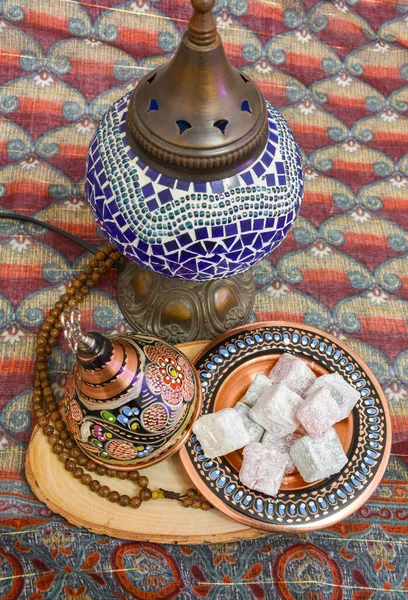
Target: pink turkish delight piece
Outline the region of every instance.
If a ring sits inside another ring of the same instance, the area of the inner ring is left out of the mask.
[[[285,458],[281,453],[258,442],[252,442],[244,448],[243,455],[243,461],[239,476],[242,483],[249,488],[263,493],[270,496],[276,496],[279,490],[284,473],[285,465]]]
[[[258,400],[256,404],[249,412],[250,418],[276,437],[283,437],[295,431],[299,427],[299,422],[296,415],[299,407],[303,400],[299,395],[283,384],[278,384],[265,389]]]
[[[294,462],[290,456],[289,452],[291,448],[296,441],[302,437],[302,434],[296,433],[292,433],[286,436],[282,437],[277,437],[267,432],[266,431],[262,439],[262,444],[267,446],[270,449],[276,450],[284,456],[286,460],[286,465],[284,473],[286,475],[293,473],[296,469]]]
[[[341,420],[341,414],[339,406],[328,388],[324,387],[316,387],[307,394],[306,398],[297,411],[297,417],[308,435],[313,438],[318,438],[323,436],[331,429],[332,425]]]
[[[354,407],[360,397],[360,393],[338,373],[331,373],[317,378],[308,392],[310,394],[317,388],[325,387],[329,391],[339,407],[340,411],[340,420],[346,418]]]
[[[302,397],[306,392],[310,386],[314,383],[316,376],[304,361],[297,357],[287,353],[284,353],[279,359],[268,375],[273,384],[282,383]]]

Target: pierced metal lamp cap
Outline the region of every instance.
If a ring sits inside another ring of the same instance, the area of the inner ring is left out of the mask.
[[[138,83],[131,97],[127,121],[127,136],[136,153],[152,166],[176,178],[182,177],[192,180],[219,179],[241,170],[243,165],[258,157],[266,141],[267,131],[267,113],[265,100],[256,85],[231,65],[226,57],[211,10],[215,0],[192,0],[194,12],[180,45],[174,56],[167,64],[152,71]]]

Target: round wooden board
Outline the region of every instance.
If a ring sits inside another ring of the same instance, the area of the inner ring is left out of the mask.
[[[206,512],[182,507],[179,502],[167,500],[150,501],[144,504],[137,510],[112,504],[101,498],[76,480],[62,466],[56,455],[51,452],[48,442],[37,426],[33,431],[26,457],[26,477],[31,488],[39,500],[46,504],[49,509],[58,514],[74,525],[84,527],[93,532],[118,538],[163,543],[172,543],[195,544],[238,541],[264,536],[264,532],[244,526],[214,509]],[[181,492],[193,486],[177,454],[143,471],[149,477],[151,489],[161,488]],[[208,343],[202,340],[177,346],[191,359]],[[115,490],[133,496],[138,489],[132,482],[114,479]],[[97,477],[102,482],[112,486],[112,480],[107,477]]]

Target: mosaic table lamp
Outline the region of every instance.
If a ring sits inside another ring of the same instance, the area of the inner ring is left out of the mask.
[[[136,330],[148,332],[173,342],[212,337],[247,320],[253,307],[255,293],[251,267],[278,246],[287,234],[298,213],[303,194],[302,170],[299,149],[285,120],[264,98],[255,84],[231,65],[226,57],[211,10],[215,0],[193,0],[194,13],[177,51],[169,62],[148,73],[133,90],[115,103],[103,117],[90,145],[87,162],[87,195],[96,220],[113,245],[130,261],[118,281],[118,301],[125,316]]]

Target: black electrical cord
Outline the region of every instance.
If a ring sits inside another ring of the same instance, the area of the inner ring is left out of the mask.
[[[64,230],[46,222],[41,221],[32,217],[11,212],[5,213],[0,211],[0,218],[5,219],[9,219],[29,222],[40,226],[55,232],[69,239],[94,254],[99,253],[99,248]],[[126,266],[117,261],[113,266],[119,271],[123,271]]]

